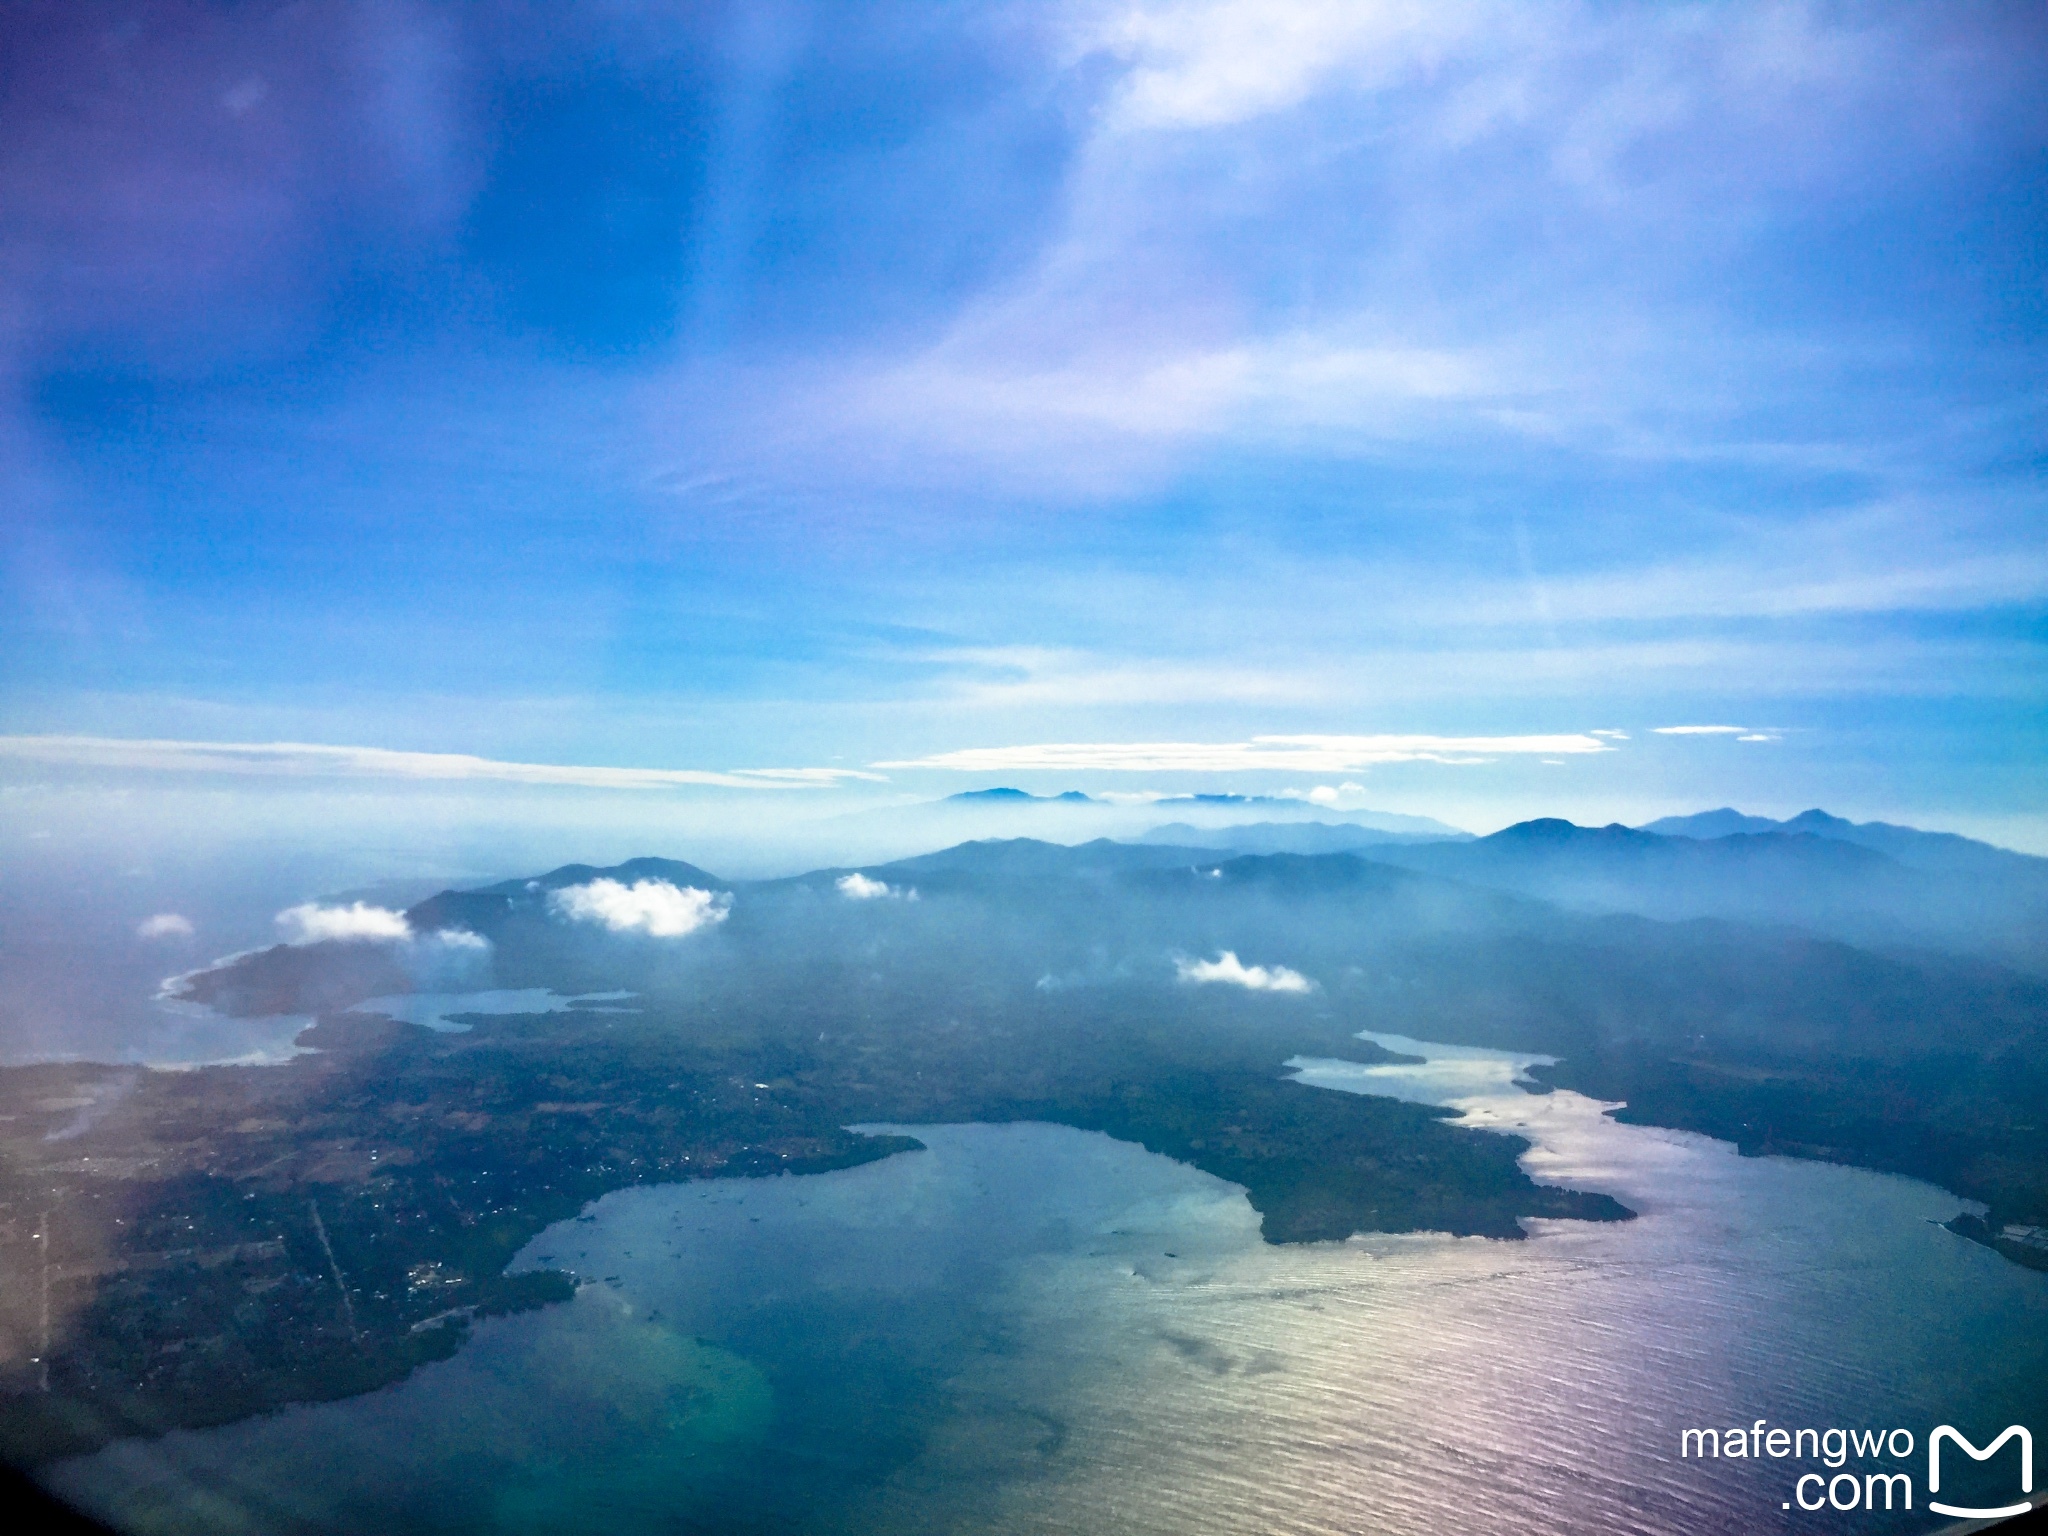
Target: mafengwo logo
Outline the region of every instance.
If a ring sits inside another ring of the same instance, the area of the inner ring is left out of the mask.
[[[1821,1463],[1821,1470],[1802,1470],[1781,1501],[1783,1510],[1834,1511],[1915,1509],[1916,1493],[1910,1468],[1920,1442],[1908,1429],[1860,1430],[1771,1427],[1761,1418],[1747,1428],[1685,1430],[1681,1436],[1680,1457],[1765,1459]],[[1995,1519],[2027,1514],[2033,1505],[2033,1447],[2029,1428],[2011,1424],[1981,1448],[1953,1426],[1944,1423],[1927,1436],[1927,1511],[1959,1519]],[[2002,1466],[1975,1472],[1975,1463],[1988,1463],[2016,1441],[2017,1500]],[[1952,1491],[1960,1481],[1979,1501],[1961,1504],[1940,1500],[1946,1470]]]
[[[1928,1489],[1930,1496],[1941,1491],[1942,1447],[1950,1443],[1978,1462],[1988,1460],[2013,1439],[2018,1438],[2020,1449],[2019,1492],[2029,1497],[2033,1490],[2032,1439],[2028,1429],[2019,1425],[2009,1426],[1985,1448],[1980,1450],[1951,1425],[1940,1425],[1931,1433],[1928,1443],[1929,1466]],[[1962,1518],[1989,1518],[2020,1515],[2031,1508],[2031,1497],[1998,1507],[1973,1507],[1953,1506],[1930,1498],[1928,1508],[1934,1512]]]

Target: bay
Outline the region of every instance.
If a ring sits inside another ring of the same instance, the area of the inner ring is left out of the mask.
[[[1532,1177],[1613,1194],[1640,1214],[1627,1224],[1532,1221],[1523,1243],[1416,1234],[1276,1248],[1238,1187],[1102,1135],[1041,1124],[902,1127],[927,1149],[827,1175],[691,1183],[620,1190],[538,1236],[514,1263],[568,1268],[586,1281],[570,1304],[480,1324],[459,1354],[377,1393],[225,1427],[118,1445],[54,1469],[58,1490],[131,1528],[156,1531],[657,1531],[1546,1532],[1927,1530],[1923,1456],[1847,1468],[1912,1473],[1918,1508],[1887,1516],[1784,1509],[1807,1462],[1681,1458],[1683,1429],[1740,1425],[1927,1430],[1950,1421],[1982,1441],[2008,1422],[2038,1420],[2048,1368],[2048,1281],[1939,1228],[1956,1199],[1917,1181],[1805,1161],[1745,1158],[1706,1137],[1619,1124],[1594,1100],[1516,1086],[1533,1058],[1374,1035],[1378,1044],[1427,1058],[1413,1066],[1296,1060],[1288,1069],[1318,1089],[1382,1093],[1456,1107],[1470,1124],[1527,1137]]]

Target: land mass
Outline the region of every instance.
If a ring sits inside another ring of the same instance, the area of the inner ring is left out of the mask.
[[[543,969],[567,990],[638,967],[633,1001],[539,1015],[469,1015],[450,1033],[340,1006],[300,1037],[309,1052],[279,1066],[163,1071],[72,1063],[0,1071],[0,1239],[8,1370],[0,1411],[0,1454],[30,1464],[128,1435],[220,1423],[285,1404],[361,1393],[457,1349],[473,1318],[566,1298],[584,1275],[504,1270],[524,1243],[611,1189],[652,1181],[824,1172],[917,1148],[912,1138],[853,1134],[847,1124],[1038,1120],[1103,1131],[1244,1185],[1270,1242],[1337,1240],[1362,1231],[1439,1231],[1517,1240],[1525,1215],[1619,1221],[1631,1214],[1609,1197],[1536,1184],[1517,1166],[1525,1141],[1450,1124],[1448,1110],[1313,1089],[1283,1077],[1280,1063],[1296,1053],[1379,1056],[1335,1010],[1126,979],[1070,988],[959,970],[977,952],[928,941],[874,944],[876,925],[943,912],[944,869],[923,871],[934,897],[876,914],[797,885],[761,894],[758,926],[724,959],[701,951],[678,973],[673,945],[625,946],[561,928],[534,894],[597,878],[673,877],[690,866],[568,869],[533,884],[446,894],[413,910],[415,923],[460,921],[494,933],[499,967],[523,984]],[[390,987],[397,958],[370,945],[280,946],[194,980],[193,993],[243,1012]],[[842,919],[867,931],[867,943],[832,942]]]
[[[644,1182],[828,1171],[915,1149],[911,1138],[858,1136],[848,1125],[1038,1120],[1106,1132],[1242,1185],[1272,1243],[1424,1230],[1515,1241],[1526,1217],[1626,1220],[1611,1197],[1537,1184],[1520,1169],[1521,1138],[1459,1126],[1445,1110],[1292,1082],[1279,1065],[1295,1055],[1376,1058],[1360,1029],[1559,1055],[1546,1081],[1625,1102],[1624,1118],[1704,1130],[1752,1151],[1823,1157],[1932,1178],[1991,1207],[1985,1233],[1955,1229],[2026,1263],[2003,1233],[2048,1222],[2048,1146],[2039,1129],[2048,1080],[2048,985],[1995,963],[1917,951],[1878,952],[1784,926],[1587,913],[1481,883],[1491,852],[1456,879],[1351,854],[1231,856],[1212,848],[979,843],[883,866],[738,885],[676,860],[584,867],[428,898],[405,913],[412,941],[281,944],[188,977],[187,996],[233,1015],[317,1014],[304,1055],[282,1065],[168,1072],[72,1062],[0,1071],[0,1455],[29,1464],[126,1435],[223,1422],[286,1403],[359,1393],[455,1350],[475,1317],[559,1300],[589,1276],[504,1270],[529,1239],[611,1189]],[[421,966],[455,958],[484,966],[472,985],[632,996],[550,1014],[461,1016],[462,1033],[404,1024],[360,1005],[424,986]],[[695,892],[696,929],[663,935],[581,920],[563,895],[601,882]],[[1768,849],[1774,869],[1807,857],[1834,871],[1835,849],[1790,842]],[[1198,958],[1238,983],[1201,984]]]

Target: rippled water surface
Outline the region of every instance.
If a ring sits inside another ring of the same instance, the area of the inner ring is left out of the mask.
[[[674,1531],[1358,1532],[1926,1530],[1923,1456],[1882,1467],[1913,1472],[1918,1510],[1891,1520],[1781,1510],[1809,1462],[1680,1460],[1682,1428],[1738,1424],[1927,1429],[1950,1421],[1982,1438],[2013,1421],[2041,1423],[2048,1364],[2048,1282],[1938,1228],[1957,1202],[1925,1184],[1820,1164],[1749,1158],[1699,1137],[1617,1124],[1578,1094],[1526,1094],[1514,1081],[1531,1057],[1373,1037],[1425,1064],[1289,1063],[1310,1084],[1456,1105],[1471,1122],[1527,1136],[1534,1177],[1612,1193],[1642,1214],[1628,1224],[1533,1223],[1526,1243],[1416,1235],[1287,1248],[1268,1246],[1240,1189],[1105,1136],[1046,1125],[907,1127],[928,1150],[833,1174],[624,1190],[544,1233],[520,1257],[591,1278],[572,1304],[481,1324],[459,1355],[371,1396],[151,1443],[125,1443],[58,1469],[61,1491],[136,1526],[155,1530]]]

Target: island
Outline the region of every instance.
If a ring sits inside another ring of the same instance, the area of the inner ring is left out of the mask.
[[[1623,1118],[1725,1136],[1746,1152],[1827,1158],[1929,1178],[1989,1208],[1950,1229],[2029,1265],[2047,1217],[2048,986],[1988,962],[1871,951],[1782,927],[1592,915],[1347,853],[1226,856],[1210,848],[978,842],[879,867],[737,883],[667,858],[585,866],[433,896],[387,922],[404,940],[298,942],[227,958],[184,979],[186,998],[234,1016],[316,1015],[287,1063],[181,1070],[60,1062],[0,1070],[0,1457],[31,1465],[101,1444],[374,1389],[459,1348],[475,1318],[558,1302],[594,1276],[506,1267],[530,1239],[610,1191],[652,1182],[814,1174],[917,1151],[913,1136],[859,1134],[850,1126],[1043,1121],[1115,1136],[1242,1186],[1271,1243],[1336,1242],[1364,1233],[1434,1232],[1513,1243],[1531,1217],[1620,1222],[1632,1214],[1609,1195],[1536,1183],[1520,1166],[1523,1138],[1460,1125],[1454,1111],[1297,1083],[1283,1065],[1295,1056],[1385,1059],[1361,1030],[1552,1055],[1536,1079],[1615,1102]],[[546,1013],[467,1013],[411,1024],[375,1000],[449,985],[427,974],[451,959],[474,965],[469,984],[586,999]]]
[[[1271,1242],[1339,1241],[1359,1232],[1432,1231],[1518,1241],[1525,1216],[1624,1221],[1632,1214],[1609,1196],[1536,1184],[1519,1166],[1522,1139],[1456,1125],[1454,1112],[1294,1083],[1281,1065],[1297,1053],[1379,1059],[1350,1012],[1316,1001],[1107,976],[1095,985],[1039,986],[1039,973],[995,965],[999,953],[902,933],[887,946],[829,940],[820,927],[875,918],[799,887],[762,900],[746,945],[771,947],[674,970],[678,949],[555,928],[499,893],[451,893],[413,911],[414,924],[463,921],[493,932],[501,970],[573,993],[628,977],[632,999],[543,1013],[461,1015],[439,1030],[344,1005],[321,1013],[288,1063],[175,1071],[68,1062],[0,1070],[0,1336],[5,1345],[0,1455],[30,1465],[126,1436],[225,1422],[287,1404],[367,1391],[458,1349],[474,1318],[565,1300],[587,1277],[565,1270],[505,1271],[530,1238],[612,1190],[646,1182],[812,1174],[916,1150],[912,1137],[856,1134],[849,1125],[1041,1121],[1106,1132],[1244,1186]],[[248,1012],[391,987],[390,957],[364,944],[259,951],[197,979],[193,994]],[[923,924],[942,903],[933,898],[881,916]],[[570,869],[551,888],[602,874]]]

